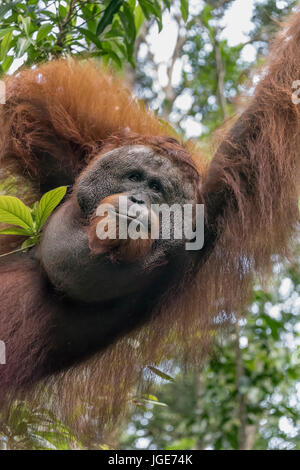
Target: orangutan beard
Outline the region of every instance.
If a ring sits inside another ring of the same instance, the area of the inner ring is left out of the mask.
[[[134,239],[129,236],[125,239],[120,237],[120,218],[124,228],[124,218],[128,229],[131,224],[135,224],[136,219],[120,211],[119,200],[120,196],[126,196],[122,193],[109,196],[103,199],[92,217],[89,225],[87,228],[88,233],[89,247],[93,255],[107,254],[111,261],[135,262],[139,259],[143,259],[150,251],[155,240],[151,238],[151,228],[154,224],[158,228],[158,218],[154,211],[145,207],[143,209],[147,214],[147,223],[139,223],[140,233],[140,237]],[[99,237],[99,227],[105,235],[106,238]],[[110,209],[106,209],[105,205],[109,205]],[[102,213],[99,217],[99,208]]]

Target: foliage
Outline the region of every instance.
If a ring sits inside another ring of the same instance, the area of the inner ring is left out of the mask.
[[[288,0],[283,1],[267,0],[255,2],[252,17],[253,28],[241,43],[232,44],[224,34],[224,19],[229,8],[236,3],[232,0],[211,0],[198,3],[190,12],[186,24],[182,24],[179,1],[174,1],[167,20],[169,24],[177,24],[178,35],[174,51],[169,59],[156,64],[156,58],[153,53],[149,32],[153,35],[155,30],[154,26],[148,28],[137,52],[139,67],[137,68],[135,80],[137,91],[153,107],[166,118],[170,119],[183,134],[190,133],[190,124],[198,123],[196,134],[205,139],[228,117],[236,111],[240,104],[238,97],[245,92],[245,85],[248,81],[252,68],[261,61],[261,53],[266,54],[270,38],[279,27],[284,16],[288,14],[298,1]],[[245,55],[246,47],[251,48],[251,55]]]
[[[258,54],[266,54],[269,42],[269,39],[277,30],[282,21],[283,16],[288,15],[297,4],[299,0],[286,0],[279,2],[275,0],[264,0],[255,4],[255,7],[253,12],[252,21],[254,26],[250,34],[250,41],[256,44]]]
[[[40,201],[35,203],[30,207],[26,206],[18,197],[4,195],[0,196],[0,223],[16,226],[0,230],[0,235],[19,235],[27,238],[22,245],[22,250],[36,245],[39,241],[41,235],[41,231],[45,223],[51,214],[65,196],[67,189],[65,185],[45,193]]]
[[[78,442],[67,427],[51,412],[44,408],[36,407],[31,407],[27,404],[21,401],[15,401],[10,410],[8,419],[0,421],[0,433],[3,437],[0,436],[0,450],[56,450],[79,449],[83,448],[82,444]]]
[[[219,343],[214,356],[201,373],[177,374],[175,383],[169,383],[161,386],[157,394],[159,400],[166,403],[169,407],[161,408],[149,406],[144,412],[134,411],[127,429],[122,438],[122,448],[193,449],[300,449],[299,429],[300,403],[299,387],[300,365],[300,333],[299,329],[300,283],[300,262],[292,267],[282,269],[278,279],[278,264],[271,291],[266,292],[257,286],[254,291],[254,298],[246,320],[233,324],[230,336]]]
[[[154,18],[161,29],[162,25],[162,14],[163,8],[170,8],[170,0],[130,0],[126,1],[122,0],[81,1],[75,0],[43,0],[15,1],[5,0],[0,7],[0,72],[7,72],[15,59],[23,59],[28,66],[62,55],[73,54],[94,57],[101,57],[105,63],[112,63],[121,69],[123,61],[129,61],[134,67],[133,53],[136,36],[145,19]],[[181,1],[187,12],[187,0]]]

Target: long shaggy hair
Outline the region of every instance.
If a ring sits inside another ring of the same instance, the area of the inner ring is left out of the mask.
[[[48,405],[58,409],[59,415],[81,425],[78,415],[98,419],[104,424],[114,422],[127,408],[132,391],[146,386],[152,372],[144,367],[158,364],[165,359],[173,359],[198,366],[206,355],[218,327],[238,317],[250,300],[254,276],[264,277],[270,273],[273,255],[286,256],[297,228],[300,136],[300,107],[292,103],[292,83],[300,77],[300,11],[297,11],[274,42],[269,57],[249,106],[223,140],[209,165],[192,143],[180,144],[169,125],[162,122],[135,99],[119,79],[99,69],[93,62],[69,60],[54,61],[32,70],[26,70],[6,79],[7,104],[0,109],[0,160],[2,181],[12,176],[26,188],[25,200],[32,203],[45,186],[72,183],[89,162],[99,153],[129,143],[143,143],[156,147],[194,177],[196,189],[201,178],[202,186],[195,200],[206,203],[206,233],[205,256],[200,252],[194,273],[182,272],[180,286],[171,286],[160,300],[147,324],[123,336],[101,353],[35,385],[39,375],[39,363],[50,348],[47,333],[50,300],[45,292],[43,272],[27,255],[4,261],[0,268],[0,338],[10,346],[7,368],[0,366],[1,380],[5,385],[5,401],[26,390],[32,400],[45,398]],[[8,237],[2,243],[3,253],[12,247],[12,238]],[[31,321],[30,311],[36,312],[37,321]],[[26,370],[34,369],[37,373],[27,375]]]

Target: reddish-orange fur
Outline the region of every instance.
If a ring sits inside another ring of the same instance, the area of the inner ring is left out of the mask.
[[[27,192],[27,200],[32,200],[47,177],[39,162],[40,153],[50,153],[57,161],[57,165],[76,176],[94,156],[108,149],[127,143],[148,143],[155,146],[193,174],[195,166],[203,182],[201,194],[197,194],[197,201],[205,200],[209,246],[211,233],[213,242],[192,281],[185,282],[189,273],[183,273],[182,286],[174,292],[170,292],[154,313],[148,324],[120,339],[103,353],[47,381],[47,390],[57,395],[61,414],[72,418],[74,406],[94,404],[90,416],[101,416],[103,422],[114,420],[125,409],[129,394],[136,385],[143,383],[142,372],[146,365],[157,363],[166,356],[194,364],[201,363],[209,347],[217,324],[226,324],[231,317],[240,315],[249,300],[254,277],[268,274],[272,265],[272,254],[286,255],[299,220],[297,207],[300,141],[300,107],[292,104],[292,82],[300,78],[300,15],[298,11],[274,43],[264,74],[247,109],[233,129],[224,139],[211,164],[207,164],[192,144],[187,144],[185,148],[167,138],[172,130],[136,101],[119,80],[100,70],[91,62],[61,61],[49,63],[34,70],[23,71],[17,76],[7,78],[8,104],[0,110],[0,160],[4,178],[10,173],[29,180],[33,190]],[[23,302],[32,302],[32,309],[41,308],[41,325],[26,325],[26,334],[30,336],[30,329],[45,329],[43,297],[22,272],[22,266],[13,264],[1,269],[1,312],[6,308],[12,315],[12,321],[22,321],[15,317],[17,311],[22,311]],[[0,321],[0,338],[6,330],[8,339],[12,327],[8,313]],[[26,361],[35,361],[34,351],[27,356]],[[22,341],[17,334],[15,348]],[[191,155],[194,165],[188,160],[187,151]],[[17,297],[24,291],[25,300]],[[55,407],[56,400],[52,398],[51,404]]]

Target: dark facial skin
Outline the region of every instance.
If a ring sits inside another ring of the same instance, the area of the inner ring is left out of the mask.
[[[127,195],[129,205],[133,203],[142,204],[148,207],[151,204],[193,204],[193,187],[180,170],[167,157],[156,154],[152,149],[142,146],[118,148],[93,161],[79,179],[71,199],[62,205],[52,216],[45,230],[39,249],[38,256],[52,284],[69,298],[89,303],[99,303],[121,298],[129,295],[141,293],[161,276],[170,258],[184,252],[184,240],[156,240],[148,254],[134,263],[112,262],[106,255],[92,256],[89,248],[86,229],[87,223],[101,201],[110,195],[123,193]]]
[[[193,186],[184,178],[182,171],[171,162],[167,157],[156,154],[152,149],[144,146],[127,146],[111,151],[92,163],[80,178],[77,187],[77,199],[82,212],[86,216],[91,215],[101,200],[110,195],[124,192],[147,204],[151,203],[185,204],[194,202]]]

